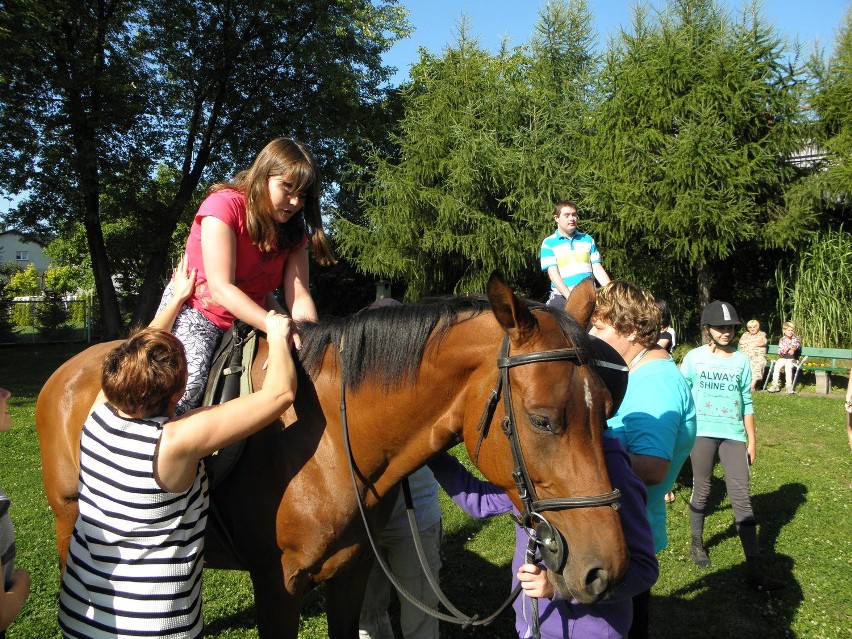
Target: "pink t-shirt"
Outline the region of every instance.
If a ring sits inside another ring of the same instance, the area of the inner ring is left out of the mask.
[[[186,303],[199,311],[221,330],[228,330],[235,320],[234,315],[214,300],[210,293],[204,268],[201,246],[201,219],[208,216],[214,217],[227,224],[236,236],[236,256],[235,285],[261,307],[266,308],[265,296],[279,287],[282,282],[284,267],[290,252],[287,248],[264,253],[251,240],[246,225],[246,208],[244,194],[225,188],[210,195],[201,204],[193,222],[187,242],[186,252],[189,269],[197,268],[196,288],[193,297]],[[307,242],[306,236],[299,245],[301,249]]]

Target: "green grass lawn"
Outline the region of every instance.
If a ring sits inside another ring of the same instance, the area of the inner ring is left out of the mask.
[[[847,443],[841,390],[837,388],[830,397],[814,396],[812,386],[805,385],[797,396],[755,394],[758,458],[752,473],[752,493],[767,570],[772,576],[786,580],[790,587],[774,596],[751,591],[741,583],[744,575],[743,557],[718,467],[711,503],[713,509],[706,522],[706,539],[713,566],[704,571],[689,562],[688,487],[678,486],[676,502],[669,508],[669,548],[660,554],[661,577],[652,592],[651,633],[656,638],[852,638],[852,542],[850,532],[852,498],[852,454]],[[0,385],[12,390],[11,409],[14,429],[0,436],[0,484],[14,501],[11,512],[18,534],[18,565],[31,571],[34,588],[17,622],[8,630],[8,639],[59,637],[55,618],[58,577],[52,515],[42,491],[39,450],[34,425],[35,400],[42,383],[58,365],[80,349],[80,345],[0,347]],[[508,592],[509,564],[514,543],[511,522],[505,517],[482,523],[466,517],[442,495],[445,517],[442,583],[451,599],[466,613],[490,614]],[[209,637],[241,639],[257,637],[253,619],[251,584],[246,573],[210,570],[205,573],[204,608]],[[306,601],[300,636],[311,639],[326,636],[322,587]],[[441,637],[513,638],[513,618],[509,611],[490,627],[465,631],[445,625]],[[845,378],[835,377],[835,384],[845,388]]]

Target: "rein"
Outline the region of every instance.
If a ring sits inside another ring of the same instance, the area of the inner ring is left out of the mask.
[[[408,519],[421,563],[430,585],[440,601],[453,614],[447,614],[434,609],[420,601],[398,581],[382,555],[368,521],[366,510],[358,488],[354,458],[352,452],[346,413],[345,394],[345,383],[341,375],[341,401],[340,406],[342,431],[349,469],[358,506],[366,533],[377,562],[398,593],[423,612],[444,621],[460,625],[464,628],[472,626],[488,625],[502,613],[520,593],[521,585],[517,585],[510,595],[492,615],[482,619],[477,615],[468,616],[456,608],[447,598],[440,588],[437,581],[426,563],[412,505],[407,478],[403,480],[403,488],[406,499]]]
[[[532,363],[567,360],[582,364],[577,348],[567,348],[513,356],[509,356],[509,338],[505,335],[497,365],[501,373],[496,387],[491,396],[499,395],[502,386],[505,414],[501,422],[501,428],[509,441],[513,459],[513,477],[523,507],[520,523],[523,528],[536,530],[537,543],[546,567],[555,572],[560,572],[567,558],[567,550],[561,535],[540,513],[548,511],[558,511],[570,509],[609,506],[619,509],[620,490],[616,489],[602,495],[565,498],[537,499],[534,485],[530,478],[519,438],[515,419],[509,372],[511,368]],[[483,427],[477,446],[477,455],[486,433]],[[538,533],[539,528],[544,529],[544,536]],[[479,424],[487,423],[485,415]]]
[[[567,360],[583,365],[577,348],[566,348],[509,356],[509,337],[505,335],[497,363],[499,374],[497,384],[489,396],[477,428],[479,434],[473,462],[477,463],[481,445],[486,435],[502,390],[505,415],[501,422],[501,429],[508,438],[513,459],[513,477],[523,508],[519,522],[531,537],[526,559],[533,563],[537,546],[546,568],[559,573],[567,560],[567,545],[562,536],[544,517],[540,512],[606,506],[617,510],[620,506],[620,491],[616,489],[602,495],[565,498],[538,499],[525,462],[515,420],[509,373],[509,369],[526,364]],[[419,601],[400,584],[382,556],[368,522],[366,511],[358,486],[346,415],[345,384],[341,375],[341,397],[340,408],[343,437],[354,491],[367,536],[380,567],[399,593],[421,610],[439,619],[466,627],[490,624],[520,594],[521,584],[517,585],[507,600],[489,617],[480,620],[479,615],[469,616],[461,612],[448,601],[425,562],[410,498],[407,480],[403,480],[403,489],[406,499],[409,522],[423,569],[434,592],[452,615],[435,610]],[[534,636],[539,637],[538,614],[533,621]],[[593,360],[595,366],[615,367],[612,363]],[[533,607],[537,614],[537,600],[533,599]]]

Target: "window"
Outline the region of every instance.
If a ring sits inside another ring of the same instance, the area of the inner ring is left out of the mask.
[[[25,250],[20,250],[22,251],[16,251],[16,261],[29,261],[29,251]]]

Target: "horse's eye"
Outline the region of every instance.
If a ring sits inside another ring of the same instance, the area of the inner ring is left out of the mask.
[[[528,416],[530,423],[535,429],[551,433],[554,433],[554,430],[549,418],[541,415],[532,415],[532,414]]]

